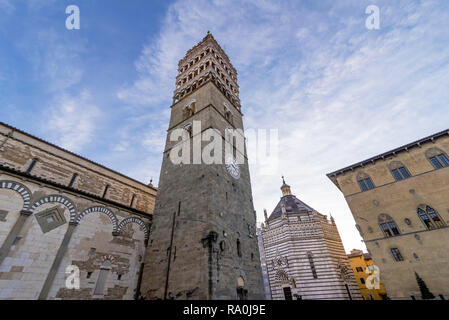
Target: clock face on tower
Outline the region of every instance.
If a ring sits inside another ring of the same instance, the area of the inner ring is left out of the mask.
[[[226,159],[226,168],[228,172],[233,178],[238,179],[240,178],[240,169],[234,157],[230,155]]]

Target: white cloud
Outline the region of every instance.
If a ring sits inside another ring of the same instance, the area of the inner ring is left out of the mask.
[[[33,37],[29,34],[18,42],[17,46],[19,47],[23,55],[29,60],[32,65],[35,80],[45,85],[46,90],[50,92],[57,93],[79,83],[84,73],[83,63],[80,58],[81,54],[85,52],[86,45],[87,41],[82,39],[72,42],[70,37],[63,37],[51,28],[47,29],[39,29],[37,28],[33,30]]]
[[[66,94],[57,97],[50,107],[47,109],[49,117],[46,120],[45,130],[47,134],[57,145],[74,152],[78,152],[87,144],[92,142],[96,128],[96,123],[101,115],[99,108],[91,102],[91,95],[86,90],[77,96],[73,96]]]

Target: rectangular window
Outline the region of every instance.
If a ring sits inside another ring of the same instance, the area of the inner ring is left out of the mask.
[[[400,167],[399,170],[402,175],[403,178],[406,179],[410,177],[410,175],[405,167]]]
[[[8,213],[8,211],[2,210],[0,210],[0,221],[6,221],[6,217]]]
[[[69,183],[68,187],[72,187],[76,179],[77,175],[77,173],[74,173]]]
[[[106,186],[103,193],[102,198],[106,198],[105,197],[110,186],[111,185],[106,185]]]
[[[404,261],[404,260],[398,248],[391,248],[391,252],[395,261]]]
[[[356,267],[356,271],[359,272],[363,272],[363,268],[361,267]]]
[[[247,300],[247,292],[248,292],[247,290],[242,288],[243,287],[239,287],[238,286],[237,291],[238,300]]]
[[[438,157],[440,161],[443,165],[444,166],[446,167],[449,166],[449,160],[446,156],[445,154],[441,154],[439,155],[438,156]]]
[[[284,296],[285,300],[294,300],[292,299],[292,295],[291,288],[290,287],[285,287],[283,288]]]
[[[318,278],[317,275],[317,274],[314,263],[313,258],[311,254],[308,254],[308,258],[312,273],[312,274],[315,279]]]
[[[360,278],[360,282],[363,284],[365,284],[365,279],[364,278]]]
[[[398,169],[394,169],[393,171],[392,169],[392,172],[396,180],[399,181],[403,179]]]
[[[438,161],[436,157],[431,157],[430,160],[436,169],[438,169],[442,168],[442,166],[439,161]]]
[[[30,174],[37,161],[36,159],[33,159],[32,162],[26,171],[27,174]]]

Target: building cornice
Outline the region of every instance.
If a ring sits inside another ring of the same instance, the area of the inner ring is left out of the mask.
[[[393,156],[397,156],[395,155],[402,152],[406,152],[410,149],[416,147],[421,147],[422,144],[428,143],[445,136],[449,136],[449,129],[447,129],[442,131],[421,139],[389,151],[359,162],[346,167],[327,174],[327,177],[331,179],[345,173],[345,172],[352,171],[357,168],[362,167],[369,164],[373,164],[379,160],[383,160],[388,157]]]
[[[138,184],[151,189],[157,192],[157,188],[148,185],[140,181],[134,179],[121,173],[107,167],[103,165],[88,159],[75,153],[56,145],[38,137],[26,132],[0,121],[0,125],[4,126],[14,131],[24,135],[55,148],[59,150],[81,159],[102,168],[107,170],[113,173],[130,180]],[[10,139],[11,138],[15,139],[11,135]]]

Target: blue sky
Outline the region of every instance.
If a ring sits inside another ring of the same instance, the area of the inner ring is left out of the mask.
[[[445,0],[368,0],[222,1],[70,0],[0,0],[0,119],[5,122],[146,183],[152,177],[157,185],[178,60],[210,30],[229,56],[238,73],[245,128],[279,129],[279,169],[271,175],[260,174],[257,165],[250,166],[255,207],[262,221],[264,208],[271,212],[280,197],[281,174],[285,175],[296,196],[324,214],[333,213],[346,249],[365,248],[354,226],[354,221],[341,193],[326,177],[327,173],[449,127],[449,2]],[[81,30],[67,30],[65,8],[72,4],[80,8]],[[365,8],[373,4],[380,8],[380,30],[367,30]]]

